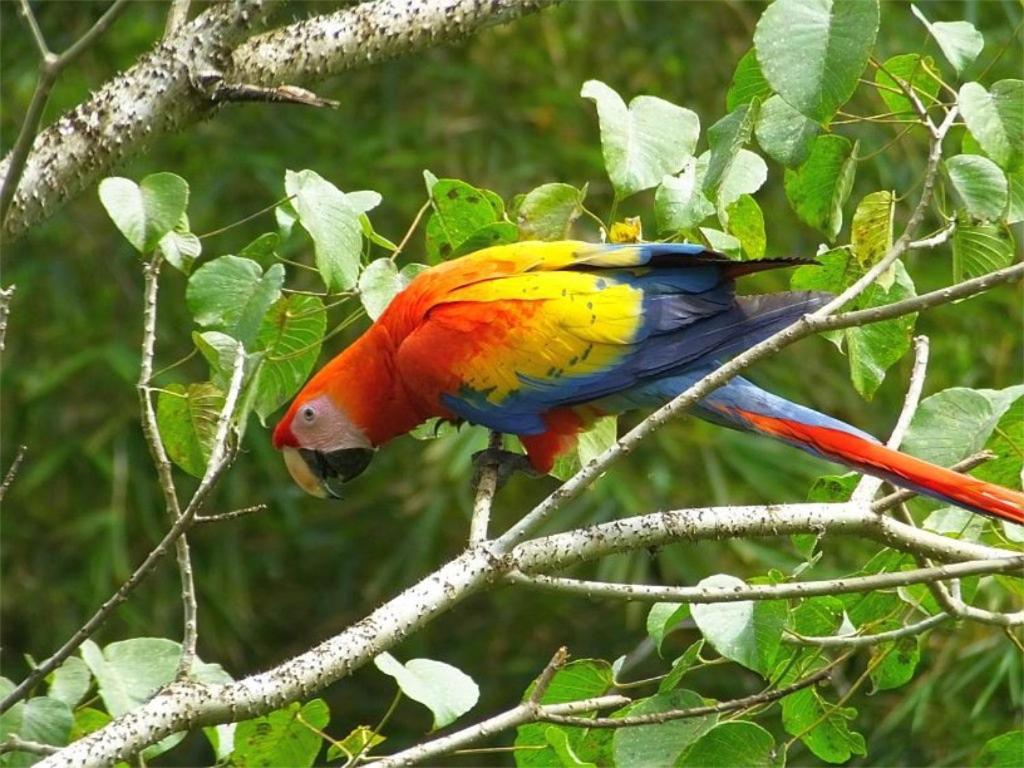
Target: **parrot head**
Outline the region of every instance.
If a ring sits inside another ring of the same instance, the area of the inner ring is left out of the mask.
[[[322,498],[340,498],[339,485],[357,476],[367,468],[374,454],[374,447],[364,433],[335,401],[328,392],[312,392],[306,397],[300,394],[274,429],[273,442],[275,448],[282,450],[287,468],[297,484],[309,494]]]

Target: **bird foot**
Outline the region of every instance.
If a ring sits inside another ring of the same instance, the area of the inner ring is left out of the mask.
[[[526,455],[494,447],[473,453],[472,460],[474,466],[473,481],[473,486],[478,488],[485,471],[494,467],[497,471],[496,490],[502,488],[506,482],[515,472],[520,471],[534,477],[539,476]]]

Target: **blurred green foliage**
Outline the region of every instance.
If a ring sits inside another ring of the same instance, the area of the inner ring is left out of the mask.
[[[225,106],[214,118],[159,143],[120,172],[133,178],[169,169],[189,180],[191,229],[202,235],[282,199],[284,169],[312,168],[344,189],[376,189],[385,197],[373,216],[375,228],[397,243],[426,197],[422,169],[494,190],[507,200],[544,182],[589,183],[588,207],[606,214],[613,197],[603,166],[593,107],[578,96],[583,81],[599,77],[625,96],[654,94],[698,112],[705,130],[725,112],[727,89],[762,9],[757,4],[578,2],[411,58],[344,74],[316,87],[342,104],[336,111],[261,105]],[[3,285],[17,284],[3,364],[0,436],[5,468],[19,443],[28,446],[25,463],[4,505],[2,620],[5,676],[20,680],[30,655],[44,657],[108,596],[166,529],[163,505],[139,426],[135,389],[141,333],[141,265],[90,191],[3,252]],[[386,449],[339,503],[304,497],[290,480],[264,429],[253,424],[239,459],[218,488],[209,513],[266,501],[270,510],[192,534],[200,606],[200,654],[238,676],[274,664],[345,626],[464,547],[470,506],[470,455],[487,441],[483,430],[471,429],[426,444],[403,438]],[[909,687],[861,698],[859,720],[872,764],[961,764],[987,739],[1020,723],[1021,655],[996,632],[970,624],[929,635],[918,676]],[[480,714],[511,705],[557,646],[567,644],[575,656],[617,657],[643,641],[645,607],[502,590],[473,598],[403,644],[395,653],[454,662],[481,685]],[[548,528],[697,504],[800,500],[829,466],[785,447],[685,419],[667,427],[614,469]],[[927,394],[953,385],[997,388],[1020,382],[1020,293],[1005,287],[962,306],[945,306],[921,316],[916,329],[933,339]],[[812,338],[757,368],[753,377],[770,388],[881,435],[893,423],[910,362],[903,359],[868,403],[848,383],[845,360],[824,340]],[[655,553],[618,556],[580,570],[581,576],[689,585],[714,572],[750,576],[795,566],[804,558],[786,542],[773,540],[673,546]],[[142,53],[163,33],[165,6],[139,2],[60,80],[43,119],[48,123]],[[1021,7],[1011,2],[929,2],[929,18],[967,18],[985,33],[989,80],[1019,76]],[[168,560],[98,634],[100,644],[138,635],[179,636],[178,577]],[[13,3],[0,3],[0,67],[3,71],[2,150],[9,150],[35,82],[35,49]],[[324,692],[335,723],[376,723],[392,698],[393,683],[371,667]],[[877,159],[860,164],[852,200],[878,189],[912,190],[924,167],[924,137],[914,133]],[[757,198],[764,212],[769,255],[814,253],[821,238],[789,211],[778,166]],[[161,299],[157,369],[188,355],[192,347],[183,275],[167,271]],[[45,2],[38,5],[39,22],[56,49],[83,33],[104,4]],[[926,35],[903,3],[885,3],[877,51],[879,58],[920,50]],[[517,476],[498,497],[495,525],[506,526],[555,484]],[[234,253],[275,223],[271,213],[202,240],[205,255]],[[920,293],[951,279],[948,250],[916,253],[908,260]],[[691,686],[723,699],[756,691],[756,675],[722,676],[713,668],[698,671]],[[815,571],[821,577],[857,569],[871,550],[858,542],[837,540]],[[430,726],[423,708],[401,705],[389,726],[389,747],[414,741]],[[899,126],[861,124],[849,129],[865,157],[894,140]],[[197,355],[160,379],[164,384],[198,379],[206,369]],[[200,738],[164,758],[187,764],[211,759]],[[859,91],[845,110],[864,115],[887,111],[875,96]],[[322,362],[366,328],[365,319],[326,342]],[[650,213],[652,192],[621,205],[620,216]],[[784,287],[787,276],[764,275],[743,286],[751,291]],[[670,659],[700,635],[689,629],[666,640]],[[403,258],[426,262],[422,232]],[[293,3],[288,9],[296,18],[323,8],[319,3]],[[286,256],[309,262],[313,254],[294,239]],[[797,746],[789,757],[797,765],[816,760]]]

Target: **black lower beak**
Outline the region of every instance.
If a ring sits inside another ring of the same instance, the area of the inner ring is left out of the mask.
[[[366,448],[356,448],[324,452],[299,448],[299,453],[309,468],[320,480],[323,487],[332,498],[340,498],[340,493],[335,486],[347,482],[362,473],[372,460],[374,450]]]

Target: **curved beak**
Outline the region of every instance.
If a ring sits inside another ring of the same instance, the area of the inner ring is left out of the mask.
[[[330,452],[284,447],[283,452],[286,465],[293,479],[306,492],[319,498],[340,498],[339,486],[357,476],[364,471],[372,459],[374,451],[368,448],[342,449]]]

